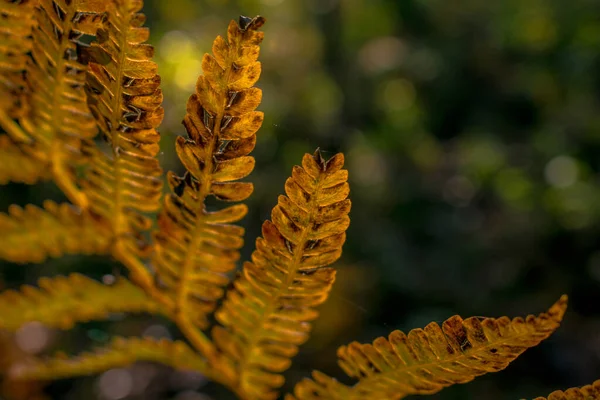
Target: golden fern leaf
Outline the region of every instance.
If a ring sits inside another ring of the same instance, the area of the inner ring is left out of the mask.
[[[285,185],[287,196],[279,196],[278,204],[272,211],[272,221],[265,221],[262,229],[263,237],[256,240],[256,249],[252,255],[252,261],[244,264],[242,276],[234,281],[235,290],[229,290],[224,304],[216,313],[216,318],[224,327],[213,328],[213,338],[218,347],[237,365],[239,377],[237,391],[242,398],[257,399],[274,399],[277,395],[274,390],[283,385],[283,377],[279,374],[290,366],[290,358],[296,354],[299,346],[307,340],[311,327],[309,322],[319,315],[314,307],[325,301],[335,279],[335,269],[326,266],[337,260],[341,255],[346,230],[350,221],[348,215],[351,205],[348,195],[347,171],[342,169],[344,158],[341,152],[326,162],[318,151],[313,155],[306,154],[302,161],[302,167],[296,166]]]
[[[25,87],[24,74],[28,58],[27,54],[31,49],[31,32],[35,22],[33,15],[33,8],[36,3],[32,0],[17,1],[11,0],[0,0],[0,115],[0,119],[15,118],[21,113],[22,109],[23,92]]]
[[[8,135],[0,135],[0,161],[0,186],[9,182],[17,182],[29,184],[36,183],[39,179],[48,179],[50,175],[45,165],[32,158],[18,145]],[[21,146],[29,146],[25,144]]]
[[[108,285],[96,281],[79,274],[72,274],[67,277],[41,278],[38,282],[39,288],[24,286],[18,291],[10,290],[0,293],[0,307],[3,311],[0,315],[0,328],[13,331],[17,329],[23,324],[30,321],[37,321],[52,327],[63,329],[70,329],[75,323],[107,318],[111,312],[118,312],[168,314],[162,306],[152,300],[139,288],[123,277],[118,278],[114,284]]]
[[[81,47],[77,43],[82,33],[90,33],[99,21],[99,14],[104,12],[106,5],[104,0],[40,0],[36,10],[37,26],[33,29],[32,44],[32,55],[26,71],[26,79],[31,95],[29,113],[20,119],[21,126],[35,144],[31,156],[47,166],[52,172],[54,180],[72,202],[83,207],[87,206],[86,199],[75,184],[72,168],[81,158],[80,141],[94,137],[97,131],[95,122],[87,107],[84,87],[86,66],[80,62]]]
[[[8,214],[0,212],[0,240],[2,244],[0,248],[0,258],[17,263],[35,263],[44,261],[48,257],[58,257],[64,254],[92,254],[105,253],[110,244],[110,235],[106,228],[87,214],[82,213],[75,207],[70,204],[57,204],[47,199],[44,203],[43,209],[29,204],[24,208],[14,205],[9,206]]]
[[[338,349],[339,364],[349,376],[360,379],[356,385],[347,388],[321,373],[313,373],[314,380],[306,379],[295,386],[294,396],[289,395],[285,398],[290,400],[329,399],[367,399],[396,400],[412,394],[433,394],[450,385],[468,382],[483,374],[502,370],[528,348],[535,346],[552,334],[559,326],[567,306],[567,296],[563,295],[548,311],[537,316],[530,315],[526,318],[516,317],[512,321],[505,316],[497,319],[472,317],[464,320],[458,316],[451,317],[440,326],[433,321],[423,329],[414,329],[407,335],[400,331],[391,332],[388,339],[380,337],[371,344],[352,343]]]
[[[155,243],[153,263],[159,278],[174,301],[179,313],[180,326],[189,332],[207,325],[206,315],[213,310],[216,302],[223,294],[223,287],[230,281],[226,273],[234,269],[243,243],[244,228],[231,224],[240,220],[247,212],[247,207],[242,203],[216,211],[207,211],[205,201],[209,195],[225,201],[242,201],[252,193],[253,184],[245,182],[234,182],[249,175],[254,166],[254,159],[247,155],[255,146],[256,134],[263,120],[263,113],[254,111],[261,101],[261,90],[253,86],[259,78],[261,68],[257,58],[264,33],[257,31],[264,23],[262,16],[251,19],[240,16],[240,24],[230,21],[227,41],[219,36],[213,44],[213,56],[205,54],[202,64],[204,75],[197,80],[196,93],[189,98],[184,122],[189,138],[178,137],[176,143],[177,154],[187,170],[183,177],[178,177],[169,171],[168,180],[172,193],[166,197],[158,221],[158,229],[154,234]]]
[[[142,232],[149,229],[153,223],[140,212],[153,212],[158,210],[162,189],[162,171],[155,156],[159,150],[159,135],[155,128],[161,123],[164,111],[161,106],[162,96],[156,64],[150,60],[154,51],[153,47],[144,43],[150,34],[148,28],[141,27],[145,19],[144,15],[138,12],[143,6],[143,0],[118,0],[110,7],[104,27],[98,31],[98,42],[91,45],[86,88],[88,104],[104,137],[111,146],[110,154],[106,154],[97,148],[90,148],[91,166],[86,179],[82,185],[89,201],[89,209],[106,221],[111,228],[117,244],[125,247],[121,254],[135,255],[141,252]]]
[[[533,400],[600,400],[600,380],[596,380],[595,382],[589,385],[584,386],[580,388],[571,388],[565,391],[558,390],[551,393],[547,398],[543,397],[538,397]]]
[[[56,379],[97,374],[106,370],[117,367],[127,366],[137,361],[148,361],[161,363],[178,369],[195,371],[210,375],[206,362],[185,343],[178,341],[173,342],[166,339],[142,338],[116,338],[109,345],[94,352],[83,353],[74,358],[69,358],[61,354],[49,359],[15,365],[10,373],[13,378],[26,379]]]

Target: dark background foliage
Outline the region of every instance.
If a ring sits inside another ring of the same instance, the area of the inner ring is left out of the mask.
[[[161,162],[165,169],[180,169],[173,151],[174,136],[183,134],[182,120],[186,101],[201,70],[200,60],[217,34],[224,34],[228,21],[240,14],[265,16],[268,21],[261,55],[264,122],[256,147],[255,192],[249,201],[252,211],[245,221],[247,232],[246,260],[292,166],[300,161],[302,154],[320,147],[327,156],[343,150],[351,176],[352,221],[342,259],[337,265],[339,278],[310,339],[287,372],[286,390],[314,368],[341,377],[335,358],[335,348],[356,339],[364,343],[395,329],[407,330],[457,314],[464,316],[514,316],[543,311],[564,292],[570,295],[570,307],[561,329],[540,346],[526,352],[506,370],[446,390],[431,398],[449,400],[531,398],[557,389],[586,384],[600,377],[600,191],[598,186],[600,163],[600,3],[595,0],[457,0],[148,0],[145,8],[165,93]],[[112,370],[99,377],[59,381],[48,388],[54,399],[161,399],[198,400],[232,398],[229,392],[198,377],[146,363],[129,368]],[[33,351],[61,349],[71,352],[106,342],[113,334],[182,337],[169,322],[149,316],[115,316],[110,322],[86,323],[67,333],[48,331],[34,324],[20,330],[23,345]],[[0,263],[0,277],[6,288],[35,282],[39,276],[79,271],[98,278],[127,272],[108,259],[69,257],[23,267]],[[0,191],[0,210],[5,211],[10,203],[40,203],[45,197],[62,198],[52,184],[30,187],[11,185]]]

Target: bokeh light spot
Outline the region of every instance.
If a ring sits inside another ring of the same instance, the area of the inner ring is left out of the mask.
[[[384,108],[391,112],[396,112],[405,110],[411,107],[415,103],[416,95],[416,91],[413,85],[410,81],[400,78],[402,79],[396,79],[386,82],[383,88],[381,101]]]
[[[164,325],[158,324],[154,324],[149,326],[149,327],[145,329],[142,336],[147,337],[152,337],[158,339],[166,338],[168,339],[172,339],[172,337],[169,331]]]
[[[176,69],[174,80],[175,84],[182,90],[190,91],[194,90],[195,84],[198,78],[201,73],[201,62],[196,59],[190,59],[183,63],[179,64]]]
[[[157,46],[159,54],[166,62],[177,63],[188,57],[194,53],[194,44],[191,38],[184,32],[176,30],[165,33]]]
[[[20,327],[16,332],[15,336],[15,340],[18,346],[25,352],[31,354],[36,354],[43,350],[49,343],[50,336],[48,328],[41,323],[36,321],[32,322],[29,322]]]
[[[578,168],[576,162],[573,158],[566,156],[559,156],[554,158],[549,162],[547,164],[544,171],[546,180],[551,185],[558,188],[565,188],[574,184],[578,178]]]
[[[109,400],[117,400],[125,398],[132,392],[133,386],[133,379],[130,372],[127,369],[117,368],[105,372],[100,377],[98,381],[98,387],[100,392],[103,397]]]
[[[281,4],[285,0],[260,0],[260,1],[263,5],[270,6],[276,6]]]
[[[359,55],[359,62],[363,70],[373,74],[396,68],[402,63],[406,51],[404,43],[398,37],[388,36],[373,39],[361,48]]]

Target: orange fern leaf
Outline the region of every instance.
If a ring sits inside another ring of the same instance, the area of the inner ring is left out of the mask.
[[[0,240],[2,244],[0,248],[0,258],[17,263],[42,262],[48,257],[58,257],[64,254],[104,254],[110,243],[110,235],[106,228],[87,214],[83,214],[75,207],[69,204],[57,204],[47,199],[42,209],[32,205],[28,205],[24,208],[14,205],[10,206],[8,214],[0,213]]]
[[[208,211],[204,203],[209,195],[228,202],[245,200],[253,190],[252,183],[234,182],[249,175],[254,166],[254,159],[247,155],[255,146],[256,134],[263,120],[263,113],[254,111],[261,101],[261,90],[253,87],[260,74],[260,64],[257,59],[264,33],[257,31],[265,21],[260,16],[253,19],[241,17],[239,25],[232,21],[228,30],[228,41],[218,36],[213,46],[213,56],[205,54],[202,65],[205,76],[199,76],[195,93],[189,98],[184,122],[189,138],[178,137],[176,143],[177,154],[187,171],[183,177],[178,177],[171,172],[167,175],[172,194],[165,197],[163,210],[158,219],[159,228],[154,234],[156,245],[152,262],[160,279],[175,302],[183,329],[189,331],[207,326],[207,314],[211,312],[229,280],[227,273],[235,268],[243,242],[244,228],[231,224],[240,220],[247,212],[247,207],[241,203],[216,211]]]
[[[391,332],[388,339],[380,337],[371,344],[361,344],[356,342],[338,349],[339,364],[349,376],[360,379],[356,385],[347,388],[321,373],[313,373],[314,380],[306,379],[295,386],[294,396],[288,395],[287,400],[346,399],[371,399],[392,400],[401,399],[410,394],[433,394],[450,385],[468,382],[483,374],[502,370],[528,348],[535,346],[552,334],[558,327],[566,309],[567,297],[563,296],[548,311],[536,317],[531,315],[524,319],[519,317],[512,320],[506,317],[481,319],[474,317],[463,320],[458,316],[451,317],[440,326],[434,322],[421,329],[414,329],[407,335],[400,331]]]
[[[547,398],[543,397],[538,397],[533,400],[600,400],[600,380],[598,380],[593,383],[589,385],[584,386],[580,388],[571,388],[565,391],[558,390],[551,393]]]
[[[272,221],[266,221],[262,229],[263,237],[257,240],[251,262],[244,263],[243,275],[234,281],[234,290],[228,291],[226,300],[216,314],[216,318],[224,327],[214,327],[213,337],[217,345],[238,367],[239,380],[237,390],[242,398],[271,399],[278,397],[275,390],[283,384],[283,378],[279,373],[287,369],[291,363],[290,358],[296,354],[299,346],[308,339],[311,326],[309,322],[319,316],[314,307],[325,301],[335,279],[335,270],[327,266],[339,259],[349,221],[350,202],[347,198],[349,191],[347,171],[342,169],[344,158],[341,152],[326,162],[318,151],[312,156],[306,153],[302,162],[302,167],[296,166],[285,185],[287,196],[279,196],[278,204],[272,211]]]
[[[123,246],[119,255],[135,256],[142,255],[149,249],[142,237],[144,231],[150,229],[152,221],[141,213],[157,211],[160,205],[159,201],[162,193],[162,171],[155,157],[159,150],[160,137],[155,128],[161,123],[164,113],[157,66],[151,59],[154,51],[152,46],[144,43],[150,34],[148,28],[141,27],[145,19],[144,15],[138,12],[143,6],[142,0],[119,0],[109,8],[105,24],[98,32],[98,43],[93,43],[89,53],[90,58],[86,88],[88,104],[102,134],[112,148],[107,155],[97,147],[85,147],[85,151],[89,152],[91,166],[82,185],[89,202],[89,209],[102,218],[111,227],[118,246]]]

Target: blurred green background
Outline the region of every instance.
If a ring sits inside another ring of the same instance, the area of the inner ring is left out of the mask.
[[[326,157],[343,150],[350,174],[353,206],[344,257],[338,263],[338,280],[311,337],[286,374],[286,390],[315,368],[341,378],[334,350],[353,340],[366,342],[397,329],[408,330],[458,314],[465,316],[515,316],[544,311],[564,292],[570,295],[570,307],[561,329],[540,346],[526,352],[506,370],[443,391],[432,399],[518,399],[546,395],[553,390],[590,383],[600,376],[600,3],[596,0],[236,0],[147,0],[145,8],[163,84],[166,115],[161,131],[163,150],[159,157],[164,169],[182,170],[173,152],[175,136],[185,134],[181,124],[187,99],[201,70],[201,60],[217,34],[224,34],[229,20],[241,14],[267,17],[261,55],[264,122],[254,154],[258,164],[250,178],[255,184],[255,192],[248,202],[252,211],[244,221],[248,236],[243,258],[247,259],[292,166],[299,163],[302,155],[320,146]],[[199,377],[148,363],[94,377],[59,381],[47,388],[53,399],[155,399],[200,400],[234,398],[226,390]],[[69,332],[50,332],[36,325],[24,327],[45,337],[32,352],[60,349],[73,352],[104,343],[113,335],[149,335],[182,338],[174,327],[158,317],[117,315],[107,322],[86,323]],[[67,257],[28,267],[0,264],[0,277],[5,288],[34,282],[40,277],[79,271],[97,278],[126,271],[108,259]],[[9,186],[0,191],[1,212],[11,203],[39,203],[46,198],[62,198],[53,185]]]

